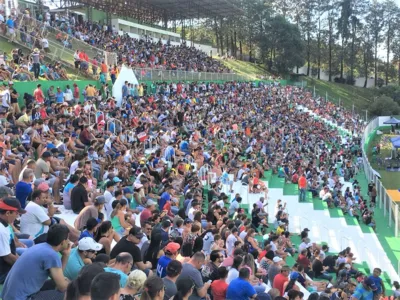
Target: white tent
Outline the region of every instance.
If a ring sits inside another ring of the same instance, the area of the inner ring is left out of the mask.
[[[115,82],[112,88],[112,94],[115,98],[116,100],[117,106],[121,106],[122,102],[122,88],[126,81],[134,85],[139,84],[137,79],[132,69],[127,67],[123,65]]]

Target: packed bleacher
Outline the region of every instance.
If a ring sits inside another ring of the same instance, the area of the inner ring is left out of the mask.
[[[56,29],[60,31],[55,33],[55,38],[60,45],[65,47],[74,51],[83,51],[70,39],[73,38],[82,41],[102,51],[112,52],[117,54],[117,64],[123,63],[135,68],[149,68],[161,70],[178,70],[192,72],[201,72],[230,73],[230,70],[224,66],[221,62],[212,58],[201,50],[194,47],[187,46],[185,42],[180,45],[172,45],[170,41],[164,44],[161,39],[157,40],[149,36],[144,36],[139,39],[132,38],[126,33],[121,35],[116,31],[114,27],[103,26],[98,23],[84,22],[80,23],[76,20],[74,15],[62,15],[46,13],[45,16],[38,15],[36,20],[27,9],[22,15],[22,13],[13,18],[13,24],[16,34],[21,34],[19,30],[22,30],[22,35],[26,32],[28,37],[32,40],[38,42],[34,45],[40,49],[43,43],[43,39],[48,40],[48,32],[52,32]],[[101,54],[95,53],[92,57],[88,57],[88,62],[96,67],[104,60]],[[82,57],[78,60],[82,61]]]
[[[222,84],[210,83],[160,83],[151,87],[127,83],[122,87],[123,103],[119,108],[105,83],[99,90],[90,85],[82,92],[77,86],[44,91],[39,83],[33,94],[25,96],[25,106],[20,108],[14,100],[19,95],[10,82],[2,87],[3,93],[12,95],[9,102],[5,96],[0,111],[1,125],[0,146],[3,150],[0,167],[0,280],[3,300],[42,299],[215,299],[246,299],[299,300],[308,295],[308,299],[378,299],[386,293],[379,267],[370,274],[360,272],[354,265],[354,255],[349,247],[338,253],[330,253],[328,247],[310,239],[307,227],[300,234],[301,244],[293,245],[286,205],[278,200],[275,214],[266,209],[270,198],[264,176],[268,172],[298,185],[300,202],[310,195],[374,228],[373,210],[375,199],[372,184],[368,199],[361,195],[361,187],[355,179],[361,157],[359,133],[363,130],[362,122],[343,108],[338,107],[299,88],[274,84],[227,82]],[[307,111],[334,122],[353,133],[343,136],[337,128],[320,119],[312,117]],[[259,200],[250,207],[243,204],[247,195],[260,195]],[[241,193],[233,193],[233,186],[239,182],[244,188]],[[353,186],[343,191],[342,178]],[[288,266],[289,256],[297,262]],[[84,102],[77,102],[83,92]]]

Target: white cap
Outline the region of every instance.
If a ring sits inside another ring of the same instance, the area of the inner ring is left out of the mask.
[[[279,263],[278,262],[282,261],[282,258],[281,258],[277,256],[276,255],[273,259],[274,264],[275,263]]]
[[[92,250],[93,251],[100,251],[103,247],[103,245],[96,242],[95,241],[93,238],[89,237],[86,237],[79,240],[78,247],[79,250],[86,251]]]

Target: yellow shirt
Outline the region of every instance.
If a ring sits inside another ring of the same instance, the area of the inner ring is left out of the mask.
[[[276,233],[278,236],[282,234],[285,230],[285,229],[280,226],[276,229]]]
[[[88,97],[94,97],[95,95],[95,91],[94,87],[90,87],[90,86],[86,89],[86,93]]]
[[[139,97],[142,97],[144,93],[143,92],[143,86],[139,86],[138,93]]]
[[[29,122],[29,118],[27,114],[24,114],[20,116],[17,121],[22,122]]]

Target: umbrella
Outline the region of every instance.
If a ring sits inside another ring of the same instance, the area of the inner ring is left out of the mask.
[[[395,117],[391,117],[390,119],[382,123],[385,124],[391,124],[395,125],[396,124],[400,124],[400,120],[396,119]]]

